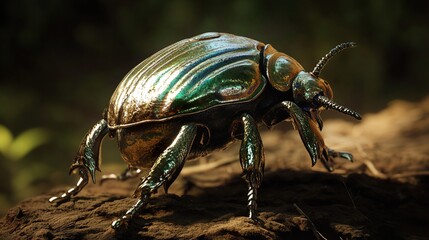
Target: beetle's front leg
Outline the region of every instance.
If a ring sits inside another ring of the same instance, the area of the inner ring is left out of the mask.
[[[294,127],[297,129],[304,144],[311,158],[313,166],[314,166],[319,158],[321,160],[325,168],[329,171],[333,171],[333,158],[340,157],[352,161],[353,157],[350,153],[344,152],[338,152],[328,148],[325,144],[322,136],[320,130],[324,124],[319,116],[312,113],[309,114],[305,112],[296,104],[290,101],[284,101],[272,108],[264,117],[264,122],[269,126],[270,126],[280,121],[289,116],[292,118]]]
[[[140,194],[140,198],[123,216],[112,223],[112,229],[119,230],[125,227],[128,223],[135,215],[141,209],[146,206],[151,195],[156,192],[158,188],[164,184],[170,185],[181,170],[191,148],[197,132],[197,126],[194,124],[189,124],[182,126],[179,133],[169,147],[163,151],[163,152],[157,159],[155,163],[152,167],[148,175],[142,179],[134,195]]]
[[[300,107],[293,102],[289,101],[283,101],[275,106],[268,112],[265,115],[263,120],[268,127],[273,126],[272,125],[281,121],[288,117],[292,117],[292,122],[294,126],[298,131],[303,143],[307,150],[311,158],[312,164],[314,166],[319,158],[321,154],[320,149],[320,144],[323,139],[321,138],[320,131],[315,131],[316,126],[307,113],[303,111]]]
[[[240,121],[242,125],[243,129],[242,140],[240,150],[240,162],[243,170],[243,174],[248,185],[248,198],[249,218],[254,219],[256,218],[257,202],[257,192],[260,186],[263,177],[265,160],[264,156],[263,147],[262,141],[258,130],[254,120],[250,115],[245,113],[241,117]]]
[[[321,134],[321,130],[323,125],[323,122],[321,125],[321,121],[320,116],[318,117],[314,117],[314,115],[310,115],[312,116],[309,120],[309,124],[312,130],[316,137],[318,144],[319,153],[319,157],[322,163],[326,169],[330,172],[331,172],[335,169],[333,168],[334,162],[334,158],[340,157],[346,159],[350,161],[353,161],[353,155],[347,152],[336,151],[326,146],[323,138]]]
[[[353,162],[353,155],[350,153],[346,152],[336,151],[325,146],[324,150],[323,151],[323,155],[321,159],[324,166],[329,172],[332,172],[334,170],[333,166],[334,162],[333,159],[339,157],[343,158],[351,162]]]

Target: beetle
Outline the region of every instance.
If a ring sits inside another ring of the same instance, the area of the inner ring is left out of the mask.
[[[249,217],[255,220],[257,207],[257,193],[263,177],[265,161],[262,142],[258,129],[261,124],[270,127],[285,120],[291,121],[299,133],[303,143],[310,156],[313,166],[319,158],[329,172],[333,170],[332,163],[334,158],[339,157],[352,161],[353,157],[350,153],[332,150],[326,146],[320,133],[324,125],[319,113],[324,109],[333,109],[360,120],[361,116],[356,112],[334,102],[332,89],[326,81],[319,77],[321,71],[329,60],[340,51],[356,46],[351,42],[343,43],[338,45],[322,58],[311,72],[307,72],[295,59],[275,49],[270,45],[248,38],[225,33],[206,33],[177,42],[159,51],[143,61],[130,71],[119,84],[113,94],[103,117],[84,137],[70,170],[78,172],[80,178],[76,185],[61,195],[48,199],[53,203],[62,203],[79,193],[88,182],[90,176],[95,184],[95,172],[100,170],[99,152],[104,135],[109,135],[116,140],[123,159],[129,166],[121,175],[104,175],[101,180],[111,179],[124,180],[140,173],[142,169],[150,169],[147,175],[142,178],[133,196],[138,196],[137,202],[121,217],[111,224],[115,230],[125,228],[133,217],[147,204],[150,197],[162,185],[166,191],[179,174],[186,160],[206,155],[218,149],[223,149],[236,140],[241,140],[239,156],[244,178],[248,185],[248,200]]]

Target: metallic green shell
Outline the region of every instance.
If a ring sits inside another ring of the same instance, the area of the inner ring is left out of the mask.
[[[261,49],[265,47],[263,43],[248,38],[222,33],[207,33],[178,42],[161,50],[142,62],[129,72],[120,83],[112,96],[108,110],[108,122],[109,128],[116,128],[132,126],[145,122],[161,121],[184,115],[197,113],[219,105],[250,101],[260,95],[266,84],[266,80],[261,74],[259,66]]]

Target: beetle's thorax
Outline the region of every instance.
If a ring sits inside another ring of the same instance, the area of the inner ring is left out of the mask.
[[[264,60],[265,72],[269,82],[273,87],[279,91],[284,92],[288,91],[291,87],[293,81],[297,74],[303,70],[303,67],[293,58],[283,53],[279,52],[270,45],[268,43],[264,48]]]

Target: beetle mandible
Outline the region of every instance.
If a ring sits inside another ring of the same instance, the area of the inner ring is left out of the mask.
[[[139,200],[123,216],[112,223],[112,227],[117,230],[127,226],[128,222],[147,204],[150,197],[159,187],[164,186],[166,192],[179,174],[186,160],[206,155],[215,150],[224,148],[235,140],[241,140],[239,157],[245,179],[248,185],[248,205],[250,218],[256,218],[257,202],[257,192],[264,174],[264,153],[258,126],[263,125],[270,127],[284,120],[290,120],[298,131],[313,164],[319,159],[329,171],[333,171],[332,158],[339,157],[352,161],[352,154],[345,152],[336,151],[327,147],[320,133],[323,123],[319,113],[324,109],[333,109],[361,120],[358,113],[334,102],[332,89],[328,83],[319,77],[321,71],[330,58],[342,50],[356,46],[353,42],[339,44],[320,60],[311,72],[307,72],[295,59],[274,49],[271,45],[247,38],[224,33],[205,33],[176,43],[161,50],[140,63],[127,74],[119,84],[112,96],[106,112],[103,117],[84,137],[70,170],[77,170],[80,178],[76,186],[59,196],[50,198],[49,202],[60,203],[68,200],[73,196],[79,193],[88,182],[90,176],[95,184],[95,170],[100,170],[99,151],[103,137],[108,134],[116,139],[122,157],[129,167],[122,175],[104,175],[101,180],[110,179],[123,180],[136,175],[143,169],[150,169],[149,173],[141,179],[135,193]]]

